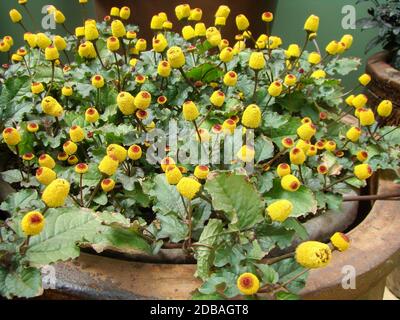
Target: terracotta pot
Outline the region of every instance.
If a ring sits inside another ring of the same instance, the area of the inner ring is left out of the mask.
[[[228,19],[226,27],[223,28],[223,36],[230,41],[234,41],[234,36],[238,33],[235,22],[235,16],[241,13],[246,15],[251,23],[251,30],[255,36],[265,32],[266,28],[265,24],[261,19],[261,14],[266,11],[274,12],[276,7],[276,0],[254,0],[250,1],[232,0],[228,1],[222,0],[190,0],[186,1],[178,0],[163,0],[141,1],[123,0],[119,1],[113,0],[95,0],[96,15],[98,19],[102,19],[109,14],[111,7],[116,6],[121,7],[125,5],[130,7],[132,11],[131,23],[138,25],[140,29],[140,37],[147,39],[148,41],[152,39],[153,34],[150,28],[150,22],[153,15],[162,12],[166,12],[169,18],[173,23],[175,27],[175,31],[180,32],[184,25],[177,21],[174,10],[175,6],[183,3],[187,3],[193,8],[200,7],[203,11],[203,22],[208,26],[214,25],[214,14],[219,6],[228,4],[231,9],[231,13]]]
[[[385,286],[386,277],[400,261],[400,239],[397,234],[400,227],[400,221],[397,217],[398,213],[398,201],[376,201],[367,218],[348,234],[352,241],[351,249],[343,253],[334,251],[332,262],[328,267],[311,271],[307,284],[302,293],[303,299],[382,299]],[[84,253],[76,260],[72,262],[60,263],[56,265],[57,287],[55,291],[46,291],[44,298],[54,298],[105,299],[189,299],[192,292],[201,285],[200,281],[193,276],[196,266],[192,264],[166,264],[143,262],[124,260]],[[343,290],[342,283],[344,266],[350,266],[356,273],[356,289]],[[400,186],[388,180],[379,179],[378,193],[400,192]]]
[[[369,86],[369,88],[373,93],[367,93],[372,103],[372,105],[377,106],[381,101],[386,99],[391,100],[394,104],[394,110],[392,116],[387,120],[387,124],[396,126],[400,125],[400,71],[394,68],[387,62],[389,57],[389,53],[384,51],[376,54],[369,59],[367,63],[366,72],[371,75],[373,80]]]

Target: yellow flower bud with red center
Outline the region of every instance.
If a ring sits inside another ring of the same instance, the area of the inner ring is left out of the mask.
[[[74,155],[70,155],[67,160],[68,164],[71,165],[76,165],[79,161],[79,159]]]
[[[167,183],[171,185],[177,185],[182,178],[183,177],[182,173],[180,169],[174,165],[171,165],[167,167],[165,172]]]
[[[137,37],[137,33],[133,31],[128,31],[126,35],[126,38],[130,40],[136,39]]]
[[[322,175],[324,175],[328,174],[329,171],[327,166],[323,164],[321,166],[320,164],[317,168],[318,173]]]
[[[71,141],[68,141],[63,144],[63,149],[66,154],[71,155],[75,154],[76,153],[78,148],[76,144],[75,143]]]
[[[222,40],[222,37],[220,32],[217,28],[213,27],[211,27],[206,30],[206,37],[208,42],[214,47],[219,45]]]
[[[80,163],[75,166],[75,172],[82,175],[83,174],[87,173],[89,169],[89,166],[87,164],[83,163]]]
[[[57,159],[60,161],[66,161],[68,158],[68,154],[64,152],[59,152],[57,156]]]
[[[140,146],[136,145],[132,145],[128,150],[128,156],[130,159],[135,161],[140,159],[142,156],[142,150]]]
[[[137,109],[145,110],[150,106],[152,97],[150,93],[146,91],[140,91],[136,96],[134,100],[134,103]]]
[[[113,156],[117,158],[117,160],[121,163],[125,161],[127,157],[127,151],[124,147],[117,144],[112,144],[108,146],[106,152],[107,150],[107,155],[111,157]]]
[[[99,37],[99,32],[96,25],[95,24],[87,23],[85,25],[85,36],[86,40],[90,41],[94,41],[98,39]]]
[[[18,54],[14,54],[11,56],[11,60],[15,63],[21,62],[23,61],[23,57]]]
[[[268,91],[269,95],[273,97],[277,97],[278,96],[282,93],[283,87],[280,81],[275,81],[269,86]]]
[[[45,59],[49,61],[53,61],[59,59],[59,52],[55,46],[51,45],[45,49]]]
[[[18,49],[17,54],[22,57],[26,56],[28,52],[23,48],[19,48],[21,49]]]
[[[197,107],[194,102],[190,101],[186,101],[183,105],[183,116],[186,121],[193,121],[197,119],[199,115],[199,112]]]
[[[266,63],[263,52],[252,52],[249,59],[249,67],[254,70],[260,70],[264,68],[266,64]]]
[[[120,111],[125,115],[133,115],[136,110],[137,109],[135,105],[135,99],[130,93],[126,92],[121,92],[117,97],[117,104]]]
[[[331,41],[326,47],[326,52],[330,55],[334,55],[338,53],[338,51],[339,45],[337,41]]]
[[[114,20],[111,25],[112,33],[113,36],[119,38],[121,38],[125,36],[126,34],[126,30],[124,24],[119,20]]]
[[[72,88],[68,86],[64,86],[62,89],[62,95],[66,97],[69,97],[73,95],[73,90]]]
[[[255,156],[255,151],[254,147],[245,145],[241,147],[237,154],[237,156],[241,161],[246,162],[248,163],[253,161]]]
[[[237,286],[241,294],[250,296],[256,294],[258,291],[260,287],[260,282],[256,275],[255,275],[251,273],[243,273],[237,280]]]
[[[372,79],[370,75],[368,74],[364,74],[360,76],[358,80],[359,82],[362,86],[366,86],[370,83]]]
[[[168,43],[166,39],[163,34],[159,33],[155,38],[154,36],[153,41],[152,43],[154,51],[159,53],[163,53],[168,46]]]
[[[230,9],[228,6],[224,5],[220,5],[218,8],[216,14],[215,12],[215,17],[221,17],[228,18],[229,15],[231,10]]]
[[[99,165],[98,168],[100,172],[106,175],[111,176],[117,171],[119,164],[119,162],[115,155],[110,155],[112,156],[106,155],[102,160]]]
[[[82,58],[91,59],[93,59],[97,57],[97,55],[96,51],[92,42],[88,41],[85,42],[79,46],[78,53]]]
[[[233,134],[237,126],[237,124],[234,120],[230,119],[226,119],[228,120],[225,120],[222,126],[222,129],[225,134],[229,135]]]
[[[90,123],[94,123],[98,121],[100,116],[99,115],[98,111],[95,108],[91,107],[92,108],[88,108],[85,113],[85,121],[86,121]]]
[[[31,211],[26,214],[21,221],[21,228],[25,235],[28,236],[33,236],[37,235],[41,233],[45,225],[45,219],[43,215],[40,212],[36,211]]]
[[[193,178],[183,177],[179,182],[177,185],[177,189],[180,194],[184,197],[189,200],[191,200],[197,195],[200,190],[201,186],[201,184]]]
[[[274,17],[273,13],[271,12],[264,12],[262,15],[262,20],[265,22],[272,22]]]
[[[316,127],[314,124],[310,123],[304,123],[304,124],[300,126],[297,130],[297,133],[299,137],[303,140],[311,140],[311,139],[316,133],[317,132]]]
[[[216,124],[212,126],[212,132],[215,134],[220,134],[223,132],[223,128],[222,125],[218,124]]]
[[[233,50],[231,47],[227,47],[221,50],[219,57],[221,61],[226,63],[230,62],[233,58],[234,55]]]
[[[154,15],[151,20],[150,26],[151,30],[162,30],[163,28],[163,23],[165,22],[162,17],[158,15]]]
[[[22,158],[24,161],[28,161],[28,162],[33,160],[35,157],[36,156],[32,153],[28,152],[29,153],[25,153],[22,157]]]
[[[325,148],[326,142],[325,140],[322,140],[318,141],[315,145],[315,147],[319,150],[324,150]]]
[[[221,26],[225,26],[226,24],[226,18],[222,17],[216,17],[215,20],[214,24],[219,27]]]
[[[308,57],[308,62],[313,65],[316,65],[320,63],[322,59],[320,54],[316,52],[311,52]]]
[[[367,109],[361,108],[363,109],[359,109],[359,114],[360,124],[363,126],[370,126],[374,124],[375,122],[375,118],[374,113],[371,109]]]
[[[291,44],[285,52],[285,55],[287,59],[296,59],[300,57],[301,50],[299,46],[296,44]]]
[[[282,223],[283,222],[289,217],[293,210],[293,205],[290,201],[286,200],[278,200],[270,205],[266,208],[266,212],[270,217],[272,221],[277,221]]]
[[[315,33],[318,31],[319,27],[319,17],[315,15],[312,15],[307,18],[307,19],[304,26],[304,30],[309,33]]]
[[[287,175],[291,174],[291,166],[286,163],[281,163],[283,164],[279,164],[277,168],[277,173],[279,177],[283,177]]]
[[[18,145],[21,141],[21,137],[19,132],[14,128],[10,127],[4,129],[2,135],[5,142],[8,146],[14,146]]]
[[[377,109],[377,111],[378,115],[384,118],[389,117],[392,113],[393,109],[393,105],[391,101],[387,100],[383,100],[379,105]]]
[[[57,178],[57,174],[51,169],[46,167],[41,167],[36,170],[36,178],[39,182],[40,183],[44,185],[48,185],[52,182]]]
[[[75,143],[83,141],[85,138],[85,131],[79,126],[74,125],[74,126],[71,127],[69,131],[69,134],[71,141]]]
[[[172,68],[181,68],[185,63],[186,62],[185,57],[181,48],[174,46],[167,51],[167,59],[169,63]]]
[[[370,165],[368,164],[359,164],[361,165],[356,165],[354,168],[354,175],[360,180],[366,180],[370,178],[373,174],[373,171]]]
[[[110,10],[110,16],[115,17],[119,17],[120,13],[120,9],[117,7],[112,7]]]
[[[318,149],[314,146],[310,146],[310,148],[306,151],[306,155],[309,157],[311,157],[317,155]]]
[[[165,105],[163,104],[167,103],[168,100],[167,97],[163,96],[161,96],[157,98],[157,103],[160,105]]]
[[[284,138],[283,138],[281,142],[282,142],[283,147],[287,149],[292,148],[294,146],[294,142],[292,138],[288,137]]]
[[[341,38],[340,42],[343,42],[346,46],[346,48],[347,50],[351,48],[353,41],[353,36],[348,34],[346,35],[345,35]]]
[[[12,9],[9,13],[10,18],[13,23],[18,23],[22,21],[22,16],[18,10],[14,9]]]
[[[48,38],[46,34],[42,33],[38,33],[36,36],[36,40],[37,44],[40,48],[40,49],[44,50],[52,44],[52,41]]]
[[[191,13],[191,9],[189,5],[187,4],[182,4],[175,7],[175,13],[178,20],[180,20],[184,19],[189,18]]]
[[[101,183],[101,187],[103,191],[107,193],[111,191],[115,188],[115,181],[113,179],[109,178],[105,179],[103,179]]]
[[[249,21],[245,15],[241,14],[240,14],[236,16],[236,25],[239,31],[244,31],[248,29],[250,25]]]
[[[92,85],[97,89],[99,89],[103,87],[104,87],[105,83],[104,78],[100,75],[96,75],[92,77],[91,80]]]
[[[326,78],[326,72],[323,70],[318,70],[314,71],[311,75],[311,79],[312,78],[317,80]]]
[[[325,143],[325,148],[327,151],[334,152],[336,150],[337,146],[336,142],[334,141],[329,141]]]
[[[219,91],[214,91],[210,98],[210,102],[216,107],[220,107],[224,104],[225,100],[225,95],[222,91],[218,90]]]
[[[305,162],[306,158],[306,156],[303,150],[299,148],[295,147],[297,148],[293,148],[290,152],[290,160],[292,164],[297,165],[301,165]]]
[[[289,87],[294,86],[296,84],[297,80],[296,76],[292,75],[293,74],[289,74],[285,77],[284,81],[285,85]]]
[[[243,114],[242,121],[243,126],[247,128],[255,129],[259,127],[261,125],[262,115],[260,108],[256,105],[254,104],[250,104],[245,110]]]
[[[162,159],[160,165],[161,163],[161,167],[164,172],[165,172],[168,167],[171,166],[175,166],[176,164],[174,160],[170,157],[166,157]]]
[[[350,245],[350,240],[348,236],[340,232],[336,232],[330,239],[333,246],[340,251],[343,252],[349,249]]]
[[[295,256],[297,263],[298,263],[305,268],[309,268],[312,269],[325,267],[331,260],[332,254],[331,250],[327,244],[315,241],[308,241],[299,245],[296,249]]]
[[[45,188],[45,189],[42,195],[42,200],[46,205],[47,207],[52,208],[57,208],[63,206],[69,193],[70,189],[70,185],[66,180],[62,179],[57,179],[53,181]]]
[[[196,8],[191,10],[190,15],[188,19],[190,21],[200,21],[202,18],[203,13],[201,9],[200,8]]]
[[[367,151],[363,150],[359,150],[361,151],[358,151],[356,156],[358,161],[363,162],[367,161],[369,156]]]
[[[206,29],[207,31],[205,24],[203,23],[196,23],[195,28],[195,33],[197,37],[205,37],[206,35]]]
[[[312,146],[310,141],[309,140],[305,140],[299,139],[296,145],[297,148],[302,149],[304,153],[307,153],[308,151],[311,147]]]
[[[146,81],[146,77],[142,75],[139,75],[135,76],[135,82],[138,84],[144,84]]]
[[[307,117],[303,117],[305,118],[302,118],[301,123],[304,124],[312,124],[312,122],[311,118]]]
[[[160,76],[163,77],[169,77],[171,73],[171,67],[168,61],[160,61],[157,71]]]
[[[298,178],[291,174],[290,174],[282,177],[281,181],[281,185],[283,189],[287,191],[294,192],[298,190],[301,186],[301,182],[298,179]]]
[[[356,127],[353,127],[349,129],[346,134],[347,139],[353,142],[357,142],[361,136],[362,132],[360,128]]]
[[[130,8],[126,6],[125,6],[120,9],[120,18],[124,20],[128,20],[130,18],[131,12]]]
[[[7,52],[9,51],[11,47],[8,43],[3,40],[4,41],[0,41],[0,52]]]
[[[115,52],[119,50],[120,48],[120,42],[118,38],[113,36],[107,39],[107,47],[109,51]]]
[[[236,72],[232,71],[226,73],[224,77],[223,81],[226,86],[236,86],[238,80],[238,76]]]

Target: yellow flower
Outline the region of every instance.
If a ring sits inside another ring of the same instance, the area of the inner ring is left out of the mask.
[[[220,32],[217,28],[213,27],[211,27],[206,30],[206,37],[208,42],[214,47],[219,45],[222,40],[222,37]]]
[[[239,31],[244,31],[248,29],[250,25],[249,21],[245,15],[241,14],[240,14],[236,16],[236,25]]]
[[[370,83],[372,79],[370,75],[366,74],[364,74],[360,76],[358,80],[359,82],[362,86],[366,86]]]
[[[140,91],[136,96],[134,100],[135,107],[141,110],[145,110],[150,106],[152,97],[150,93],[146,91]]]
[[[73,89],[72,88],[68,86],[64,86],[62,89],[62,95],[68,97],[72,96],[73,92]]]
[[[191,26],[184,26],[182,30],[182,35],[184,39],[188,41],[189,40],[193,39],[196,36],[194,28]]]
[[[163,23],[166,22],[162,20],[164,19],[159,15],[154,15],[151,20],[150,27],[153,30],[162,30],[163,28]]]
[[[172,165],[167,167],[165,173],[168,184],[173,185],[177,185],[182,178],[182,173],[179,168],[174,165]]]
[[[253,161],[255,156],[255,150],[254,148],[250,146],[245,145],[241,147],[237,154],[237,156],[241,161],[246,162],[248,163]]]
[[[126,30],[124,25],[121,21],[116,19],[116,20],[113,21],[111,25],[112,33],[113,36],[118,38],[123,37],[126,35]]]
[[[204,23],[196,23],[195,28],[195,33],[197,37],[202,37],[206,36],[206,27]]]
[[[329,141],[325,143],[325,149],[328,151],[332,152],[336,150],[337,145],[335,141]]]
[[[249,67],[252,69],[256,70],[260,70],[264,68],[266,64],[266,63],[263,52],[252,52],[249,59]]]
[[[274,17],[273,13],[271,12],[264,12],[262,15],[262,20],[265,22],[272,22]]]
[[[164,172],[166,171],[169,166],[175,166],[176,163],[175,162],[171,157],[166,157],[162,159],[160,165],[161,163],[161,167]]]
[[[223,81],[226,86],[236,86],[238,80],[238,76],[236,72],[232,71],[225,73],[225,75]]]
[[[93,59],[97,57],[97,55],[96,51],[92,42],[88,41],[86,41],[79,46],[78,53],[82,58],[91,59]]]
[[[326,78],[326,72],[323,70],[317,70],[312,73],[311,78],[318,80],[318,79],[322,79]]]
[[[281,140],[283,146],[287,149],[292,148],[294,146],[294,142],[292,138],[288,137],[284,138],[283,137],[282,142]]]
[[[306,150],[306,154],[308,157],[312,157],[316,155],[318,151],[316,147],[312,145],[312,147],[311,145],[307,151]]]
[[[64,38],[60,36],[56,35],[53,40],[54,44],[57,49],[57,50],[62,51],[66,49],[67,45],[67,44]]]
[[[220,5],[217,10],[216,15],[215,13],[215,17],[221,17],[228,18],[229,15],[231,11],[229,7],[225,5]]]
[[[283,164],[279,164],[277,168],[277,172],[278,176],[282,178],[283,177],[287,175],[291,174],[291,170],[290,166],[286,163],[281,163]]]
[[[292,75],[293,74],[289,74],[285,76],[284,82],[286,86],[291,87],[289,86],[293,86],[295,85],[297,80],[296,76]]]
[[[311,148],[311,144],[309,140],[305,140],[299,139],[296,145],[296,147],[301,149],[305,153],[307,153],[310,148]]]
[[[119,17],[120,13],[120,9],[117,7],[112,7],[110,10],[110,15],[113,17]]]
[[[101,187],[103,191],[107,193],[111,191],[115,188],[115,181],[113,179],[109,178],[105,179],[103,179],[101,183]]]
[[[361,165],[356,165],[354,168],[354,175],[360,180],[366,180],[370,178],[373,174],[373,171],[370,165],[366,164],[359,164]]]
[[[69,131],[69,134],[71,141],[76,143],[79,142],[83,141],[85,138],[85,131],[79,126],[74,125],[74,126],[71,127]]]
[[[23,57],[18,54],[14,54],[11,56],[11,60],[15,63],[17,63],[23,61]]]
[[[214,24],[216,25],[214,26],[225,26],[226,24],[226,18],[222,17],[216,17],[215,20]]]
[[[282,92],[283,88],[281,82],[279,81],[275,81],[269,86],[268,91],[269,95],[273,97],[275,97],[279,96]]]
[[[259,280],[256,275],[255,275],[251,273],[244,273],[240,275],[240,276],[237,280],[237,286],[240,292],[244,295],[253,295],[257,293],[260,287],[260,283]]]
[[[99,117],[100,117],[98,112],[95,108],[91,107],[92,108],[88,108],[85,113],[85,121],[89,122],[90,123],[94,123],[98,121]]]
[[[300,57],[301,50],[299,46],[296,44],[291,44],[288,48],[285,53],[287,59],[296,59]]]
[[[324,175],[328,174],[329,171],[327,166],[323,164],[321,166],[320,164],[317,168],[317,172],[320,174]]]
[[[135,39],[136,39],[137,35],[138,34],[134,31],[128,31],[126,35],[126,38],[130,40]]]
[[[42,195],[42,200],[46,205],[47,207],[51,208],[55,208],[63,206],[68,195],[70,190],[70,185],[66,180],[62,179],[57,179],[53,181],[52,181],[45,189]]]
[[[68,141],[63,144],[63,149],[66,154],[71,155],[75,154],[76,153],[78,148],[76,144],[75,143],[71,141]]]
[[[21,221],[21,228],[25,235],[28,236],[33,236],[37,235],[41,233],[45,225],[45,219],[43,215],[40,212],[36,211],[31,211],[25,215]]]
[[[124,20],[128,20],[130,18],[131,12],[130,8],[126,6],[125,6],[120,9],[120,18]]]
[[[281,185],[283,189],[287,191],[294,192],[298,190],[301,186],[301,184],[299,180],[294,176],[290,174],[289,175],[285,175],[281,180]]]
[[[311,139],[316,133],[316,128],[314,124],[310,123],[304,123],[304,124],[300,126],[297,130],[297,133],[300,138],[300,139],[305,140],[311,140]]]
[[[237,123],[232,119],[229,119],[225,120],[222,126],[223,132],[228,135],[229,135],[233,134],[237,126]]]
[[[254,104],[250,104],[245,110],[243,114],[242,121],[241,121],[243,125],[244,126],[248,128],[255,129],[259,127],[261,125],[262,115],[260,108],[256,105]]]
[[[190,101],[186,101],[183,105],[183,116],[186,121],[193,121],[197,119],[199,115],[199,111],[198,111],[197,107],[194,102]]]
[[[163,34],[159,33],[155,38],[154,36],[153,41],[152,43],[154,51],[158,52],[159,53],[163,53],[168,46],[168,43],[166,39]]]
[[[18,10],[14,9],[12,9],[9,13],[9,15],[13,23],[20,23],[18,22],[22,21],[22,16]]]
[[[200,127],[199,132],[202,144],[210,141],[211,137],[208,130],[201,128]],[[200,142],[197,132],[195,135],[196,141]]]
[[[37,44],[40,48],[40,49],[44,50],[52,44],[52,41],[48,38],[46,34],[42,33],[38,33],[36,36],[36,40]]]
[[[292,164],[297,165],[301,165],[305,162],[306,158],[306,156],[303,150],[299,148],[295,147],[297,148],[293,148],[290,152],[290,160]]]
[[[363,108],[358,111],[360,112],[359,114],[360,124],[363,126],[370,126],[374,124],[375,123],[375,119],[374,112],[370,109],[365,109]]]
[[[24,39],[28,44],[30,47],[31,48],[35,48],[37,45],[37,39],[36,35],[30,32],[28,32],[24,34]]]
[[[171,73],[171,67],[168,61],[160,61],[157,71],[160,76],[163,77],[169,77]]]
[[[357,142],[361,136],[362,132],[360,128],[356,127],[353,127],[349,129],[346,134],[347,139],[353,142]]]
[[[107,155],[111,157],[115,156],[120,163],[121,163],[125,161],[127,157],[127,151],[124,147],[117,144],[112,144],[108,146],[106,152],[107,150]]]
[[[208,166],[202,165],[196,166],[194,173],[195,177],[199,179],[200,180],[206,180],[210,172],[210,170]]]
[[[358,161],[363,162],[367,160],[368,160],[369,155],[367,151],[363,150],[359,150],[361,151],[358,151],[356,156],[358,160]]]
[[[234,55],[233,50],[231,47],[227,47],[221,50],[219,57],[221,61],[226,63],[231,61],[232,60]]]
[[[136,110],[135,102],[135,98],[128,92],[121,92],[117,97],[117,104],[119,108],[120,111],[125,115],[133,115]]]
[[[7,52],[9,51],[11,47],[8,43],[3,40],[4,41],[0,41],[0,52]]]
[[[349,106],[353,106],[353,101],[355,97],[354,95],[352,95],[348,96],[345,100],[346,104]]]
[[[22,157],[22,158],[24,161],[28,161],[28,162],[33,160],[35,157],[36,156],[32,153],[28,152],[29,153],[25,153]]]
[[[138,61],[138,59],[134,58],[133,58],[129,61],[129,65],[134,68],[136,65]]]
[[[201,9],[200,8],[196,8],[191,10],[190,15],[188,19],[190,21],[200,21],[202,19],[202,15],[203,13]]]
[[[183,177],[179,182],[177,185],[177,189],[180,194],[184,197],[190,200],[192,200],[200,190],[201,186],[199,182],[192,178]]]
[[[299,245],[296,249],[295,257],[297,262],[302,266],[306,268],[321,268],[326,266],[330,262],[332,254],[331,250],[327,244],[315,241],[307,241]]]
[[[225,95],[222,91],[218,90],[219,91],[214,91],[210,98],[210,102],[215,106],[217,107],[221,107],[224,104],[225,100]]]
[[[304,26],[304,30],[308,32],[309,33],[315,33],[318,31],[319,27],[319,17],[314,15],[311,15],[306,21]]]
[[[63,13],[59,10],[55,10],[54,13],[55,22],[58,24],[62,24],[64,23],[66,19]]]
[[[74,165],[78,163],[79,161],[79,159],[74,155],[70,155],[67,160],[67,161],[69,165]]]
[[[280,200],[273,203],[266,208],[266,213],[271,217],[272,221],[284,222],[289,216],[291,213],[293,209],[293,205],[290,201],[286,200]]]
[[[59,53],[56,47],[52,45],[45,49],[45,59],[49,61],[53,61],[59,59]]]
[[[119,164],[119,163],[118,159],[114,156],[112,156],[106,155],[102,160],[99,165],[98,168],[100,172],[106,175],[111,176],[117,171]]]
[[[332,41],[327,45],[326,50],[326,52],[331,55],[333,55],[337,54],[339,46],[338,42],[336,41]]]
[[[41,167],[36,170],[36,178],[39,182],[40,183],[44,185],[48,185],[57,178],[57,174],[51,169],[46,167]]]
[[[140,159],[142,156],[142,150],[140,146],[136,145],[132,145],[128,150],[128,157],[133,160],[135,161]]]
[[[52,169],[54,168],[56,164],[54,160],[50,155],[46,154],[42,154],[39,158],[39,165],[42,167],[46,167]]]
[[[346,49],[350,49],[351,45],[352,47],[353,40],[353,36],[348,34],[346,35],[345,35],[341,38],[340,42],[342,42],[346,45]]]
[[[60,161],[66,161],[68,159],[68,155],[64,152],[60,152],[59,154],[58,152],[57,159]]]
[[[139,39],[138,40],[135,45],[135,50],[136,48],[137,52],[141,52],[146,51],[147,47],[147,41],[145,39],[141,38]]]
[[[347,250],[350,246],[350,240],[348,236],[340,232],[336,232],[330,239],[334,247],[338,249],[339,251],[343,252]]]
[[[95,24],[87,23],[85,25],[85,36],[86,40],[91,41],[97,40],[99,37],[99,32],[96,25]]]
[[[107,47],[109,51],[115,52],[119,50],[120,46],[120,42],[118,38],[113,36],[107,39]]]
[[[100,75],[96,75],[92,77],[91,81],[92,85],[97,89],[101,89],[100,88],[104,87],[105,83],[104,78]]]
[[[392,114],[393,106],[392,102],[388,100],[383,100],[379,105],[377,109],[377,113],[380,114],[378,115],[384,118],[388,117]]]
[[[163,22],[163,26],[162,26],[164,30],[170,30],[174,27],[173,26],[172,22],[168,21],[164,21],[166,22]]]
[[[283,43],[281,38],[276,36],[270,36],[268,40],[269,44],[269,47],[271,50],[279,48],[282,44]]]
[[[183,53],[181,48],[174,46],[167,51],[167,57],[168,61],[172,68],[181,68],[185,63],[185,57]]]
[[[191,9],[189,5],[187,4],[182,4],[177,6],[176,5],[175,12],[176,16],[178,20],[183,20],[181,19],[189,18],[189,17],[191,13]]]
[[[18,145],[21,141],[21,137],[19,133],[15,128],[10,127],[5,129],[4,128],[2,135],[4,140],[6,144],[10,146],[14,146]]]
[[[310,64],[315,65],[320,63],[322,59],[321,60],[321,55],[319,53],[315,52],[311,52],[308,57],[308,61]]]
[[[75,172],[79,174],[84,174],[88,172],[89,168],[87,164],[83,163],[80,163],[75,166]]]
[[[359,94],[351,100],[351,104],[357,109],[361,109],[362,108],[367,104],[368,100],[368,98],[363,94]]]

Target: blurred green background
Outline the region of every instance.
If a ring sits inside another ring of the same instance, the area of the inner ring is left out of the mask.
[[[344,30],[342,27],[342,20],[344,16],[342,13],[342,8],[347,5],[355,5],[356,1],[344,0],[336,0],[332,1],[324,0],[278,0],[277,11],[275,15],[276,19],[273,28],[273,33],[281,36],[284,40],[285,47],[291,43],[303,44],[304,32],[302,29],[304,21],[310,14],[317,14],[321,19],[320,30],[318,36],[320,45],[322,50],[328,42],[335,39],[339,40],[343,34],[349,33],[353,35],[355,39],[354,45],[347,55],[362,57],[364,64],[367,57],[364,53],[364,49],[369,39],[374,36],[376,31]],[[52,4],[64,12],[67,18],[66,25],[72,32],[75,27],[82,24],[82,11],[80,6],[78,0],[29,0],[28,5],[32,12],[38,22],[44,16],[40,14],[43,7],[48,4]],[[12,24],[9,19],[8,14],[9,10],[15,7],[19,9],[24,16],[24,22],[29,30],[37,31],[33,25],[29,17],[20,5],[18,5],[18,0],[4,0],[0,2],[0,11],[2,14],[2,22],[0,26],[0,36],[11,35],[16,41],[17,45],[21,45],[22,30],[20,26]],[[357,19],[366,15],[367,9],[370,5],[369,3],[364,3],[356,6]],[[351,83],[355,83],[356,79],[365,67],[363,66],[358,73],[354,72],[345,79],[346,86],[352,86]],[[89,0],[87,7],[89,16],[94,17],[95,15],[93,1]],[[64,34],[62,27],[58,26],[57,33]],[[1,62],[5,62],[7,56],[3,54],[1,57]],[[190,0],[182,1],[190,4]],[[150,0],[134,0],[137,1],[152,1]],[[375,51],[381,50],[377,47]],[[229,0],[225,3],[229,5]],[[262,8],[259,9],[261,14]]]

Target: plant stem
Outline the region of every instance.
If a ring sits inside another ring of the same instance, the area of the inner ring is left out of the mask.
[[[18,161],[19,170],[23,181],[24,179],[25,181],[25,176],[24,178],[22,167],[20,161],[20,155],[21,157],[19,147],[17,144],[15,147],[18,159],[17,161]]]
[[[52,71],[51,82],[48,90],[46,96],[50,96],[49,95],[52,89],[54,81],[55,73],[55,61],[51,61],[52,65]]]
[[[118,58],[116,52],[113,52],[115,60],[115,64],[117,68],[118,78],[118,91],[121,91],[121,74],[118,62]]]
[[[326,191],[330,189],[334,186],[338,184],[354,177],[355,176],[347,176],[343,177],[339,179],[322,190],[325,191]]]
[[[195,120],[193,120],[193,122],[195,129],[197,133],[198,138],[200,143],[202,142],[201,134],[200,134],[197,124]]]
[[[94,48],[96,52],[96,54],[103,68],[106,70],[106,68],[104,64],[100,55],[100,53],[97,46],[96,42],[93,42]]]
[[[89,208],[93,200],[100,189],[102,180],[106,178],[106,175],[103,174],[98,183],[93,191],[87,204],[86,207]]]
[[[399,126],[391,130],[382,136],[377,140],[376,141],[378,142],[382,140],[383,138],[396,130],[400,128]]]
[[[32,74],[28,64],[24,56],[23,59],[23,60],[28,72],[31,79],[32,79]]]
[[[299,173],[302,184],[304,185],[305,183],[303,176],[302,171],[301,165],[298,165]]]
[[[18,22],[18,24],[22,27],[25,32],[29,32],[28,31],[27,29],[22,22],[23,21]]]
[[[80,174],[80,193],[81,207],[84,207],[83,190],[83,174]]]
[[[69,30],[65,25],[63,22],[62,26],[67,33],[74,37],[75,35],[71,32]]]
[[[255,103],[256,98],[257,88],[258,88],[259,74],[259,70],[255,70],[255,79],[254,83],[253,98],[252,98]]]
[[[187,76],[182,67],[180,68],[179,69],[179,70],[182,75],[187,83],[198,93],[198,90],[190,80]]]

